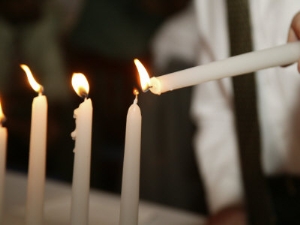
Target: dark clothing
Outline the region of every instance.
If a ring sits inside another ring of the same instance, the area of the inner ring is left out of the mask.
[[[276,217],[276,225],[293,225],[300,224],[300,177],[298,177],[287,175],[282,175],[280,176],[276,176],[267,178],[267,182],[270,189],[270,192],[272,199],[274,210]]]

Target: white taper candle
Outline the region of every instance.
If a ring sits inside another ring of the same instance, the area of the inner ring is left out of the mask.
[[[283,45],[263,50],[247,53],[222,60],[213,62],[205,65],[202,65],[180,71],[157,77],[152,77],[149,84],[151,92],[159,95],[164,92],[195,85],[205,82],[218,79],[239,75],[277,66],[287,65],[295,62],[300,59],[300,42],[294,42]]]
[[[76,126],[75,131],[71,134],[74,140],[75,138],[74,159],[73,177],[72,186],[71,214],[71,225],[88,225],[89,205],[90,176],[91,153],[92,131],[92,122],[93,110],[92,103],[91,99],[85,98],[84,102],[81,103],[78,108],[74,110],[74,117],[76,120]],[[72,79],[72,83],[74,88],[78,95],[82,97],[86,97],[88,93],[89,86],[87,80],[83,74],[74,74]]]
[[[27,76],[29,82],[31,86],[39,95],[33,99],[32,105],[31,124],[30,137],[29,160],[28,176],[27,191],[26,214],[26,225],[39,225],[43,224],[44,204],[45,177],[46,171],[46,146],[47,124],[47,117],[48,105],[46,96],[42,94],[43,90],[42,86],[36,82],[30,70],[26,65],[22,64],[21,67],[25,72]]]
[[[3,210],[4,198],[5,178],[6,165],[7,137],[7,130],[6,128],[2,126],[2,123],[5,119],[4,112],[3,114],[1,102],[0,103],[0,225],[4,224],[3,223],[3,218],[4,214]]]
[[[136,97],[132,105],[128,109],[126,125],[125,143],[124,158],[123,168],[122,187],[121,199],[120,212],[119,225],[138,225],[138,215],[140,175],[140,160],[141,138],[141,121],[142,121],[140,108],[137,104],[137,96],[138,92],[136,92]]]

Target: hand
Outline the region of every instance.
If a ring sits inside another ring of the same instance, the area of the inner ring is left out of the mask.
[[[206,225],[246,225],[247,223],[246,213],[243,207],[237,206],[233,206],[235,207],[229,207],[225,209],[221,210],[221,211],[214,215],[209,218]]]
[[[300,12],[298,12],[294,17],[292,21],[291,26],[289,30],[288,36],[288,40],[286,41],[290,42],[294,42],[300,40]],[[298,61],[298,70],[300,73],[300,58]]]

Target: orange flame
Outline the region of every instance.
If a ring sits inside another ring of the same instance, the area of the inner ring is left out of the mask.
[[[134,87],[133,93],[136,97],[139,93],[139,91],[135,88]]]
[[[20,65],[20,66],[25,72],[27,76],[29,82],[31,86],[36,92],[41,93],[43,92],[43,86],[41,86],[41,85],[37,83],[32,74],[31,71],[27,65],[23,64]]]
[[[84,74],[80,73],[73,73],[72,80],[72,85],[76,93],[81,97],[87,97],[87,96],[89,92],[89,84]]]
[[[144,92],[148,90],[151,86],[150,79],[147,71],[140,61],[138,59],[134,59],[134,62],[136,66],[139,73],[140,79],[140,81],[141,87]]]

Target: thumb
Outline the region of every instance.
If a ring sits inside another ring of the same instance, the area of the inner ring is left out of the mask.
[[[292,22],[291,23],[290,29],[288,33],[288,42],[292,42],[295,41],[300,40],[300,12],[298,12],[293,18]]]
[[[300,39],[300,12],[298,12],[293,18],[288,34],[287,42],[292,42],[299,41]],[[300,73],[300,58],[297,63],[298,72]]]

